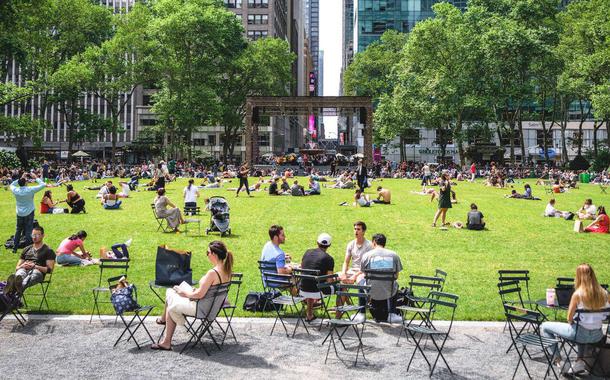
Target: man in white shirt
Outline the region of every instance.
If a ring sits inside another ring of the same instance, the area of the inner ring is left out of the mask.
[[[571,212],[560,211],[555,208],[556,199],[550,199],[545,209],[545,214],[543,214],[547,217],[567,217],[570,213]]]
[[[360,268],[361,264],[361,259],[364,254],[372,249],[372,243],[365,238],[366,227],[367,228],[365,223],[361,221],[356,221],[353,226],[355,239],[348,243],[346,250],[345,257],[341,272],[338,274],[342,282],[350,284],[357,282],[358,278],[361,274]]]

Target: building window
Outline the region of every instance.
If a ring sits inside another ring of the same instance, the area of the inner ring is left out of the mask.
[[[270,146],[270,134],[268,133],[260,133],[258,136],[258,145],[261,146],[267,147]]]
[[[224,3],[227,8],[242,8],[242,0],[224,0]]]
[[[142,119],[140,124],[143,126],[152,126],[157,125],[157,120],[153,119]]]
[[[247,35],[250,40],[258,40],[256,39],[267,37],[268,33],[267,31],[253,31],[251,30],[247,32]]]
[[[248,8],[268,8],[268,0],[248,0]]]
[[[405,132],[404,139],[404,143],[406,144],[410,144],[419,145],[420,143],[420,133],[419,129],[410,129]]]
[[[210,146],[215,146],[216,144],[216,135],[208,135],[208,141]]]
[[[536,133],[536,144],[541,147],[544,146],[544,136],[545,134],[543,130],[537,130]],[[552,147],[553,145],[551,134],[547,131],[546,136],[547,147]]]
[[[268,23],[268,15],[250,14],[248,16],[248,24],[251,25],[267,25]]]
[[[197,139],[193,139],[193,145],[196,146],[205,146],[205,139],[203,138],[195,138]]]

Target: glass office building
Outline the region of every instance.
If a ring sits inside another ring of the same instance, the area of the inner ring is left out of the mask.
[[[358,0],[354,2],[357,7],[355,13],[354,32],[354,36],[357,41],[357,52],[363,51],[369,44],[379,39],[386,30],[391,29],[406,33],[413,29],[416,23],[421,20],[433,17],[432,5],[443,0]],[[467,0],[449,0],[448,2],[463,10],[466,8]]]

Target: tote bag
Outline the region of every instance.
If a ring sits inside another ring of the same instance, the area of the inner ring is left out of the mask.
[[[178,285],[184,281],[192,285],[192,271],[190,266],[191,260],[191,253],[183,251],[172,249],[165,246],[159,246],[157,250],[156,261],[156,269],[155,282],[157,285],[168,286]]]

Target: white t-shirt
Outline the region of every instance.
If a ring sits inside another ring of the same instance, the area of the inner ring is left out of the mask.
[[[597,207],[595,205],[591,204],[590,206],[586,207],[585,208],[585,212],[590,215],[593,216],[595,216],[597,212]]]
[[[372,245],[371,242],[365,239],[362,245],[360,246],[357,245],[356,238],[347,244],[346,253],[346,258],[347,256],[351,257],[351,264],[350,269],[357,271],[359,271],[361,267],[361,259],[364,254],[372,249]]]
[[[557,211],[550,203],[548,203],[545,209],[545,216],[550,217],[554,217]]]
[[[184,201],[187,202],[196,202],[197,200],[197,191],[198,193],[197,186],[192,185],[189,190],[188,186],[184,188]]]
[[[108,188],[106,185],[103,185],[100,189],[97,195],[96,194],[96,198],[103,198],[104,195],[109,193],[109,189]]]
[[[130,190],[129,185],[125,183],[122,183],[121,185],[122,191],[122,195],[126,197],[129,196]]]

